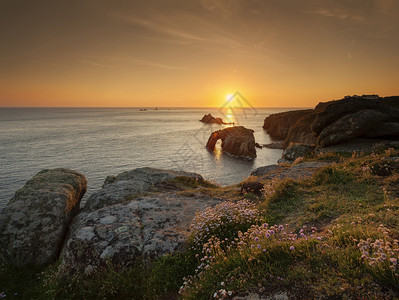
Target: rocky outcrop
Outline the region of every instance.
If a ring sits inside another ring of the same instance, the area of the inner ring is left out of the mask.
[[[83,175],[72,170],[57,168],[59,169],[45,170],[41,171],[17,191],[4,210],[0,220],[0,260],[7,263],[11,263],[19,266],[32,265],[46,265],[57,259],[71,219],[79,210],[80,201],[87,189],[87,180]]]
[[[222,122],[224,121],[220,118],[216,118],[214,117],[209,113],[210,114],[205,114],[201,120],[199,121],[201,122],[209,124],[233,124],[235,123],[230,123]]]
[[[252,171],[250,175],[259,177],[264,176],[268,174],[282,169],[283,167],[279,165],[275,164],[273,165],[263,166],[256,169]]]
[[[155,169],[155,168],[144,167],[121,173],[116,176],[109,176],[106,178],[102,189],[95,192],[88,199],[83,209],[84,212],[88,212],[96,210],[102,207],[120,203],[141,195],[146,192],[151,191],[158,191],[157,186],[166,183],[179,177],[183,177],[190,178],[200,183],[204,181],[201,175],[194,173],[179,171]]]
[[[383,148],[399,148],[399,141],[388,140],[370,139],[361,138],[357,138],[345,143],[323,147],[318,147],[313,151],[318,155],[323,153],[332,152],[336,152],[351,153],[358,152],[356,153],[365,152],[369,152],[377,150]]]
[[[322,132],[324,128],[345,116],[350,115],[365,110],[370,110],[378,112],[386,116],[384,121],[399,121],[399,111],[391,106],[378,99],[370,99],[363,97],[347,97],[343,99],[331,101],[323,103],[321,103],[314,108],[317,113],[317,116],[312,124],[311,129],[315,136],[317,136]]]
[[[366,138],[368,138],[381,139],[390,137],[391,138],[398,139],[399,137],[399,122],[385,122],[378,125],[368,129],[362,136]]]
[[[294,165],[282,166],[278,166],[281,168],[276,168],[267,172],[263,176],[260,172],[257,176],[259,181],[278,179],[294,179],[292,180],[305,179],[310,178],[317,170],[321,168],[333,164],[330,162],[301,162]]]
[[[283,142],[272,142],[274,143],[265,144],[264,143],[262,147],[272,149],[281,149],[285,148],[283,146]]]
[[[324,127],[318,135],[317,140],[317,144],[322,147],[337,144],[351,140],[357,137],[367,133],[368,130],[374,126],[390,118],[385,114],[375,110],[361,110],[361,111],[343,116],[334,122]]]
[[[294,144],[289,147],[283,151],[282,158],[288,161],[292,162],[301,157],[304,158],[304,157],[312,155],[313,152],[315,147],[310,146],[305,144]]]
[[[137,259],[147,257],[154,257],[177,251],[183,248],[189,232],[189,226],[197,211],[220,203],[222,199],[215,199],[205,195],[192,193],[188,197],[172,192],[153,193],[143,196],[138,196],[138,192],[148,191],[157,192],[157,186],[164,187],[164,183],[177,181],[187,178],[194,180],[203,180],[199,174],[147,168],[142,168],[120,174],[111,181],[109,177],[103,189],[93,194],[83,212],[75,218],[62,253],[63,262],[61,268],[67,272],[82,271],[89,273],[109,262],[122,267],[132,265]]]
[[[213,151],[217,142],[220,138],[223,141],[221,146],[223,151],[235,156],[243,157],[252,159],[256,157],[255,140],[253,133],[254,131],[241,126],[231,127],[221,130],[213,132],[209,138],[206,146],[208,150]]]
[[[292,125],[293,125],[301,118],[307,115],[314,110],[308,109],[306,110],[299,110],[284,112],[273,114],[265,118],[263,127],[270,136],[275,139],[284,140],[286,137]]]
[[[314,110],[306,110],[297,118],[290,118],[290,112],[294,116],[298,116],[298,111],[287,112],[269,116],[265,120],[266,128],[272,137],[281,134],[279,138],[284,138],[284,149],[295,143],[300,143],[324,147],[346,142],[350,141],[355,138],[399,139],[399,111],[396,107],[399,101],[399,97],[391,97],[381,98],[376,95],[364,95],[362,96],[348,96],[340,100],[335,100],[318,104]],[[275,128],[285,128],[289,125],[289,129],[284,136],[284,130],[278,130]],[[291,120],[295,120],[294,124]]]
[[[295,143],[299,143],[311,145],[317,145],[317,138],[313,134],[310,129],[313,122],[317,115],[314,111],[307,114],[302,117],[303,118],[298,119],[296,123],[291,126],[286,137],[285,138],[283,144],[284,149]]]
[[[221,202],[206,196],[185,197],[174,194],[158,194],[153,196],[140,197],[127,202],[105,207],[95,211],[78,220],[74,226],[75,230],[67,240],[63,253],[63,265],[67,268],[89,272],[97,267],[104,266],[108,260],[115,265],[131,266],[138,257],[148,256],[154,257],[181,250],[188,236],[189,226],[197,211]]]

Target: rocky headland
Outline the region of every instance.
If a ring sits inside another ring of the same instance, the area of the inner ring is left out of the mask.
[[[376,95],[364,95],[362,96],[348,96],[342,99],[319,103],[314,109],[285,112],[268,116],[265,120],[263,128],[274,138],[284,140],[283,146],[286,148],[294,143],[301,143],[313,146],[326,147],[347,142],[357,138],[379,139],[392,140],[398,140],[399,136],[399,109],[397,108],[399,101],[399,97],[379,97]]]

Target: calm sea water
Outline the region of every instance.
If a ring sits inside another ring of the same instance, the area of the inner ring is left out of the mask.
[[[211,132],[227,126],[221,125],[209,125],[198,122],[205,113],[211,113],[215,116],[222,116],[218,108],[186,109],[166,109],[141,111],[136,108],[0,108],[0,209],[4,207],[18,189],[42,169],[60,167],[73,169],[84,174],[88,180],[88,191],[84,199],[101,187],[106,175],[116,175],[124,171],[146,166],[155,168],[185,170],[199,173],[206,179],[222,185],[227,185],[240,182],[255,168],[276,163],[277,159],[281,157],[281,150],[269,149],[257,149],[257,157],[253,162],[232,157],[219,151],[210,154],[204,147]],[[290,109],[267,109],[261,108],[256,110],[239,110],[223,112],[239,124],[255,130],[255,140],[261,144],[272,142],[269,137],[262,128],[264,118],[270,114]]]

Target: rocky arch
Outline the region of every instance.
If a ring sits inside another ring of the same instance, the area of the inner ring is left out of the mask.
[[[246,157],[252,159],[256,157],[255,140],[253,133],[254,131],[246,128],[242,126],[237,126],[235,127],[231,127],[216,131],[211,134],[209,138],[206,146],[209,151],[213,151],[218,140],[222,140],[222,150],[232,155],[242,157]]]

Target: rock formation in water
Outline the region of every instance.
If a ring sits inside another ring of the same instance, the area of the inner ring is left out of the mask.
[[[26,183],[24,187],[18,190],[6,206],[0,219],[0,261],[14,264],[18,266],[33,265],[46,265],[57,259],[71,219],[78,212],[80,201],[87,189],[87,180],[83,175],[71,170],[58,168],[50,170],[43,170]]]
[[[278,137],[284,140],[284,149],[293,143],[302,143],[324,147],[350,141],[356,138],[380,138],[397,140],[399,137],[399,109],[397,109],[395,104],[399,103],[399,97],[393,97],[381,98],[375,95],[365,95],[361,96],[348,96],[340,100],[335,100],[318,104],[314,110],[304,110],[287,112],[271,115],[265,119],[264,127],[272,137]]]
[[[199,121],[201,122],[209,124],[235,124],[233,123],[228,123],[224,122],[221,118],[217,118],[213,117],[209,112],[209,114],[205,114],[201,120]]]
[[[209,138],[206,146],[209,151],[213,151],[215,147],[216,143],[219,139],[222,141],[222,150],[234,156],[243,157],[252,159],[256,157],[255,140],[253,133],[254,131],[241,126],[233,127],[226,128],[222,130],[216,131],[211,134]]]

